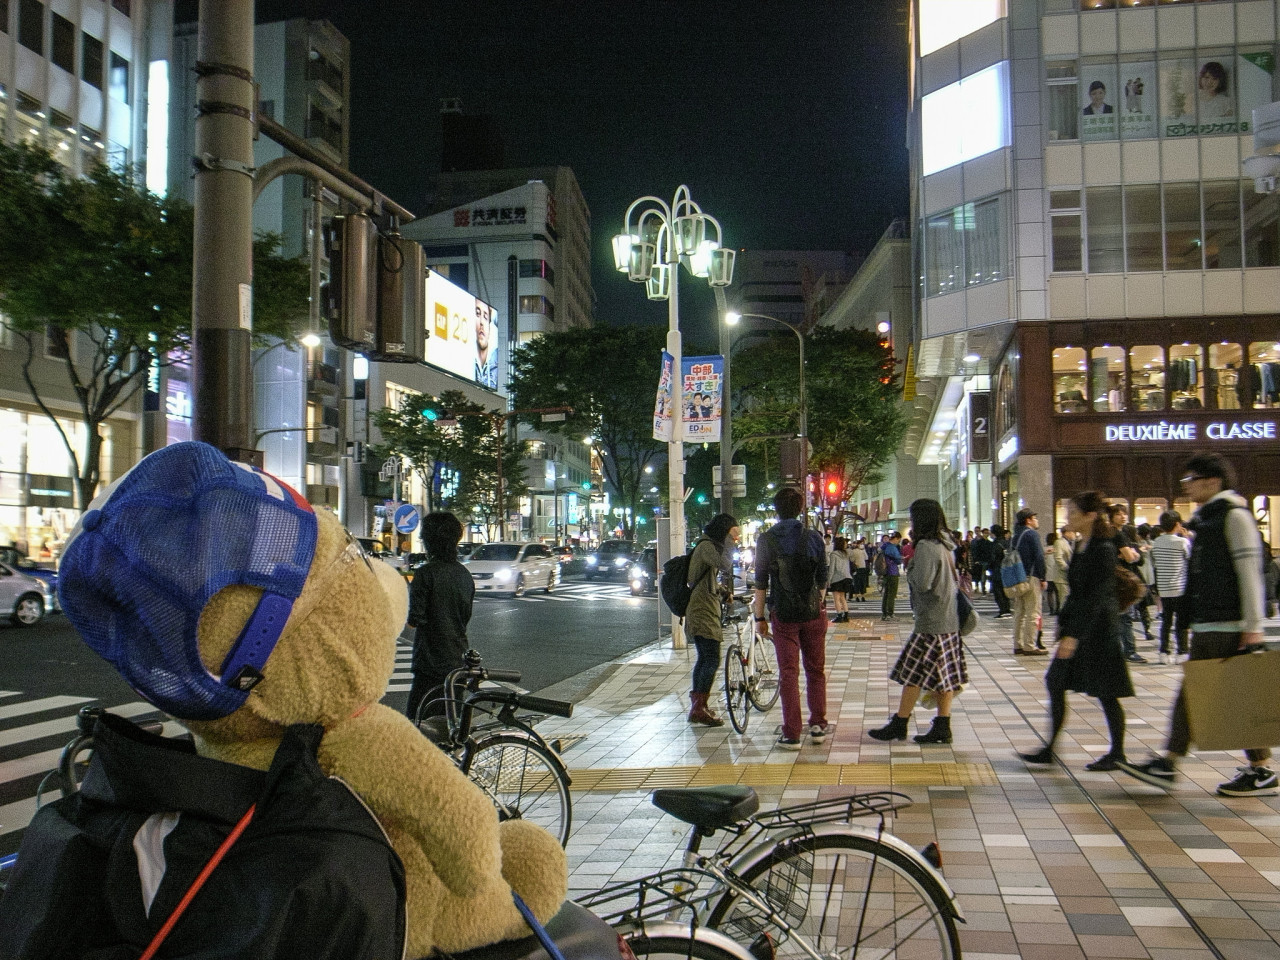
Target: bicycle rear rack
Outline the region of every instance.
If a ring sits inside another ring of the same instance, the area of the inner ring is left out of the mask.
[[[691,930],[696,929],[701,906],[708,899],[709,893],[699,890],[698,877],[711,875],[697,868],[675,868],[609,886],[576,900],[579,904],[595,913],[612,926],[626,925],[641,929],[646,922],[680,920],[687,913]]]
[[[766,830],[789,829],[821,823],[849,822],[858,817],[878,816],[883,818],[885,814],[910,806],[913,802],[909,796],[893,791],[876,791],[780,808],[762,813],[752,818],[751,825]]]

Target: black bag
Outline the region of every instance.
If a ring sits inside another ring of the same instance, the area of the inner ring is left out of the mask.
[[[694,587],[687,582],[693,550],[685,554],[671,558],[664,564],[659,580],[659,592],[664,602],[676,617],[683,618],[686,614]]]
[[[770,531],[764,534],[770,541],[777,572],[777,576],[772,576],[774,613],[781,623],[802,623],[817,619],[822,613],[821,591],[817,584],[818,563],[825,565],[825,557],[820,561],[803,552],[789,554],[782,553],[780,543],[775,535]],[[802,552],[806,543],[802,537],[801,546]]]

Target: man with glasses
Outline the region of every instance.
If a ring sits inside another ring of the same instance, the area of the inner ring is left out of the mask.
[[[1199,506],[1188,526],[1194,532],[1183,604],[1192,628],[1190,660],[1221,659],[1263,644],[1264,591],[1261,538],[1246,500],[1233,490],[1235,479],[1232,464],[1216,454],[1198,454],[1189,461],[1181,481],[1184,493]],[[1167,754],[1137,765],[1118,761],[1120,770],[1167,791],[1176,777],[1174,763],[1189,751],[1191,736],[1183,691],[1179,691],[1174,707],[1167,742]],[[1222,796],[1271,796],[1280,792],[1276,774],[1269,768],[1270,748],[1260,747],[1244,751],[1249,764],[1238,768],[1238,776],[1216,788]]]

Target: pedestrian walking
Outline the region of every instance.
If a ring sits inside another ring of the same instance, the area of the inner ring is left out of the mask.
[[[1265,593],[1261,537],[1246,500],[1234,491],[1235,479],[1233,466],[1218,454],[1201,453],[1188,460],[1181,483],[1184,494],[1199,505],[1189,524],[1193,536],[1184,597],[1191,625],[1190,660],[1223,659],[1259,646],[1264,642],[1262,626]],[[1192,735],[1182,688],[1174,703],[1164,756],[1156,756],[1140,764],[1121,764],[1122,771],[1166,791],[1176,780],[1176,762],[1189,751]],[[1280,792],[1277,776],[1269,765],[1271,750],[1265,745],[1244,751],[1247,762],[1234,779],[1218,786],[1217,793],[1226,796],[1271,796]]]
[[[1060,529],[1058,537],[1053,546],[1055,564],[1054,571],[1054,583],[1059,614],[1069,595],[1069,569],[1073,557],[1075,538],[1069,527],[1064,526]]]
[[[688,580],[692,589],[685,617],[685,631],[692,638],[697,654],[691,681],[689,723],[710,726],[721,726],[725,721],[709,707],[709,695],[719,666],[722,637],[722,600],[732,597],[732,574],[727,587],[722,582],[726,557],[731,557],[740,534],[738,522],[732,515],[722,513],[714,517],[705,527],[689,561]]]
[[[1058,564],[1055,549],[1059,536],[1055,530],[1045,536],[1045,550],[1046,584],[1044,595],[1044,611],[1051,615],[1057,615],[1060,608],[1056,584],[1057,568]]]
[[[827,555],[828,571],[828,591],[833,597],[836,613],[833,623],[848,623],[848,595],[853,585],[851,562],[847,552],[847,539],[843,537],[835,537],[832,549]]]
[[[992,544],[989,538],[990,530],[983,528],[975,531],[975,535],[969,550],[971,578],[975,592],[988,593],[988,576],[992,558],[991,554]]]
[[[831,730],[826,717],[825,645],[826,621],[822,603],[828,573],[822,536],[805,528],[798,518],[804,506],[803,496],[793,488],[782,488],[773,500],[779,521],[759,538],[756,551],[753,608],[756,632],[773,641],[779,668],[779,689],[783,711],[782,733],[776,745],[785,750],[801,749],[801,708],[799,694],[799,671],[803,663],[808,711],[808,731],[812,742],[821,743]]]
[[[852,597],[855,602],[865,602],[870,572],[868,555],[864,538],[860,538],[848,551],[851,564],[853,582],[852,589]]]
[[[902,536],[898,531],[892,531],[880,548],[884,559],[884,573],[882,579],[882,621],[891,622],[895,620],[895,610],[901,570],[904,560],[900,547]]]
[[[917,499],[909,507],[916,549],[906,573],[912,597],[914,616],[913,629],[890,675],[890,679],[903,685],[897,710],[884,727],[868,731],[868,736],[881,741],[904,740],[907,734],[907,722],[923,689],[933,691],[936,698],[936,715],[929,730],[912,738],[918,743],[952,743],[951,706],[954,695],[968,680],[959,627],[957,604],[957,576],[952,555],[954,546],[940,503],[930,499]]]
[[[1051,722],[1047,744],[1039,751],[1019,755],[1027,763],[1046,764],[1054,762],[1054,747],[1067,717],[1066,693],[1073,690],[1099,699],[1110,733],[1111,747],[1106,755],[1086,765],[1087,770],[1102,771],[1118,769],[1124,759],[1125,715],[1119,699],[1132,696],[1134,692],[1115,628],[1120,615],[1116,591],[1116,547],[1104,497],[1092,490],[1072,497],[1067,508],[1068,527],[1081,538],[1069,570],[1070,592],[1058,618],[1057,649],[1045,677]]]
[[[1047,649],[1037,640],[1043,592],[1047,578],[1044,548],[1038,533],[1039,521],[1036,512],[1027,508],[1017,511],[1015,529],[1012,542],[1021,559],[1031,589],[1014,597],[1012,603],[1014,618],[1014,653],[1020,655],[1047,655]]]
[[[472,614],[475,590],[474,578],[458,559],[458,545],[463,534],[462,524],[451,512],[432,512],[422,519],[421,534],[429,559],[415,571],[409,593],[408,625],[415,629],[412,654],[412,679],[406,711],[407,716],[416,722],[420,717],[445,715],[443,687],[449,673],[464,666],[464,656],[469,647],[467,628]]]
[[[1187,573],[1192,545],[1184,535],[1180,513],[1166,510],[1159,518],[1161,533],[1154,541],[1150,553],[1154,575],[1154,586],[1160,603],[1161,615],[1159,662],[1165,664],[1180,660],[1188,653],[1189,633],[1188,613],[1185,603]],[[1176,645],[1171,649],[1171,632],[1176,639]]]
[[[1128,524],[1128,507],[1122,503],[1110,504],[1108,511],[1111,524],[1115,532],[1119,563],[1141,579],[1142,554],[1139,549],[1134,528]],[[1147,659],[1137,652],[1136,643],[1133,633],[1132,610],[1122,611],[1122,616],[1118,628],[1118,634],[1123,645],[1127,662],[1138,664],[1148,663]],[[1152,639],[1148,622],[1146,626],[1146,636],[1148,640]]]
[[[1011,619],[1013,615],[1010,602],[1003,588],[1001,577],[1001,567],[1005,553],[1010,549],[1010,541],[1007,530],[999,525],[992,525],[991,530],[992,538],[990,542],[989,552],[988,573],[990,584],[990,591],[997,604],[998,612],[994,619]]]

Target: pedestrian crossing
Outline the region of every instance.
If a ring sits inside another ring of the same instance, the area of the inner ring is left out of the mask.
[[[625,583],[609,583],[581,582],[565,583],[558,584],[553,593],[533,592],[518,598],[512,598],[520,602],[530,603],[549,602],[577,602],[585,600],[618,599],[632,599],[629,585]],[[656,594],[645,597],[636,597],[635,600],[656,599]],[[477,596],[478,601],[485,598]]]

